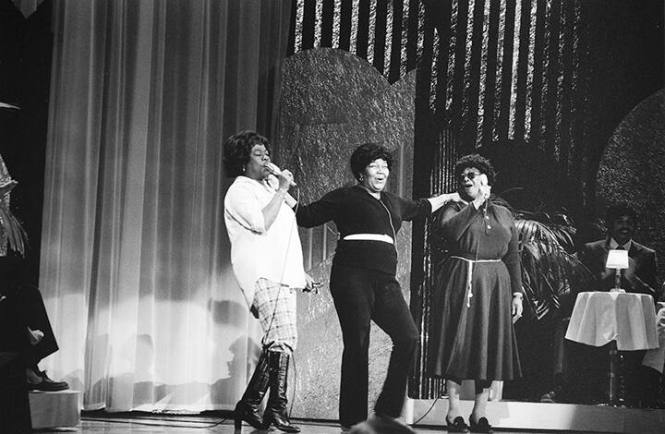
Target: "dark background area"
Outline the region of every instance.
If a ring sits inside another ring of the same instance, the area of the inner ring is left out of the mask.
[[[11,210],[23,225],[29,238],[29,244],[22,272],[27,283],[37,285],[39,280],[39,270],[43,199],[44,195],[44,168],[48,123],[50,80],[53,39],[51,28],[52,5],[51,0],[45,0],[31,16],[26,19],[10,0],[0,0],[0,101],[20,107],[19,110],[0,108],[0,153],[11,175],[18,183],[11,194]]]

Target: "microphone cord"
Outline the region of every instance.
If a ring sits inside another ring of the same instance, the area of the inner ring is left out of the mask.
[[[269,324],[265,331],[262,340],[262,351],[269,352],[268,347],[271,343],[266,344],[267,339],[272,328],[276,313],[278,303],[283,287],[281,281],[283,281],[286,274],[288,255],[290,248],[294,230],[293,228],[298,208],[300,204],[300,190],[298,186],[295,186],[296,190],[296,204],[293,210],[294,216],[293,221],[290,227],[288,240],[287,241],[287,247],[285,251],[281,277],[280,280],[276,298]],[[288,414],[290,420],[293,408],[296,390],[296,384],[293,380],[293,390],[291,395],[290,406]],[[293,378],[297,378],[297,368],[296,364],[295,351],[291,348],[291,355],[294,371]],[[295,229],[297,232],[297,224]]]

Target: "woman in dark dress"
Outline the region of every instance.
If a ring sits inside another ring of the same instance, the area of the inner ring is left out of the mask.
[[[492,380],[510,380],[521,375],[513,326],[513,322],[522,315],[522,303],[521,274],[518,247],[518,237],[510,210],[489,200],[494,171],[489,161],[480,155],[474,154],[463,157],[456,162],[454,172],[459,184],[458,190],[461,200],[447,203],[436,216],[436,230],[445,245],[446,257],[440,265],[432,298],[434,325],[433,338],[430,342],[430,357],[429,366],[431,374],[445,378],[449,397],[449,408],[446,417],[448,432],[468,432],[469,428],[461,415],[459,399],[460,384],[463,379],[474,379],[476,393],[473,411],[469,418],[471,432],[493,432],[485,413]]]
[[[400,416],[404,402],[408,372],[418,340],[419,334],[396,278],[397,252],[395,248],[396,236],[402,222],[429,215],[449,201],[459,199],[458,193],[446,194],[426,199],[414,200],[405,199],[384,190],[390,173],[392,157],[385,147],[370,142],[357,147],[351,157],[351,170],[358,181],[357,185],[336,189],[309,205],[300,205],[296,212],[298,224],[308,228],[333,220],[340,232],[330,277],[330,288],[341,327],[344,343],[339,410],[341,425],[345,430],[367,418],[368,384],[368,352],[371,320],[375,322],[392,339],[393,347],[385,382],[375,407],[375,415],[367,421],[376,432],[414,432],[394,419]]]

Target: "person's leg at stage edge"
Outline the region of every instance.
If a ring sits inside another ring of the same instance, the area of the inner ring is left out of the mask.
[[[406,395],[407,381],[418,340],[419,334],[403,295],[399,283],[391,276],[382,276],[378,275],[375,289],[376,299],[375,298],[373,321],[391,338],[393,345],[388,369],[383,387],[375,406],[375,416],[369,420],[371,425],[384,427],[387,432],[396,432],[412,433],[412,430],[397,420],[401,415]]]
[[[358,268],[334,265],[331,274],[330,288],[341,328],[344,346],[342,360],[339,405],[339,417],[340,425],[345,429],[367,419],[368,379],[368,356],[371,314],[374,298],[374,294],[371,286],[372,282],[366,271]]]
[[[38,367],[39,362],[59,349],[54,333],[51,326],[41,293],[38,288],[30,285],[18,285],[12,293],[19,316],[24,323],[26,339],[29,344],[22,353],[21,357],[26,368],[26,377],[29,389],[44,391],[55,391],[68,389],[68,384],[63,381],[55,381],[48,377],[46,371],[41,371]]]

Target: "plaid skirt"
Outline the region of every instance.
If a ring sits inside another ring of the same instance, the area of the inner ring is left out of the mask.
[[[258,313],[258,318],[264,332],[262,341],[263,347],[276,351],[295,350],[297,341],[296,312],[296,296],[295,289],[266,279],[261,277],[256,283],[256,290],[253,302],[253,306]]]

